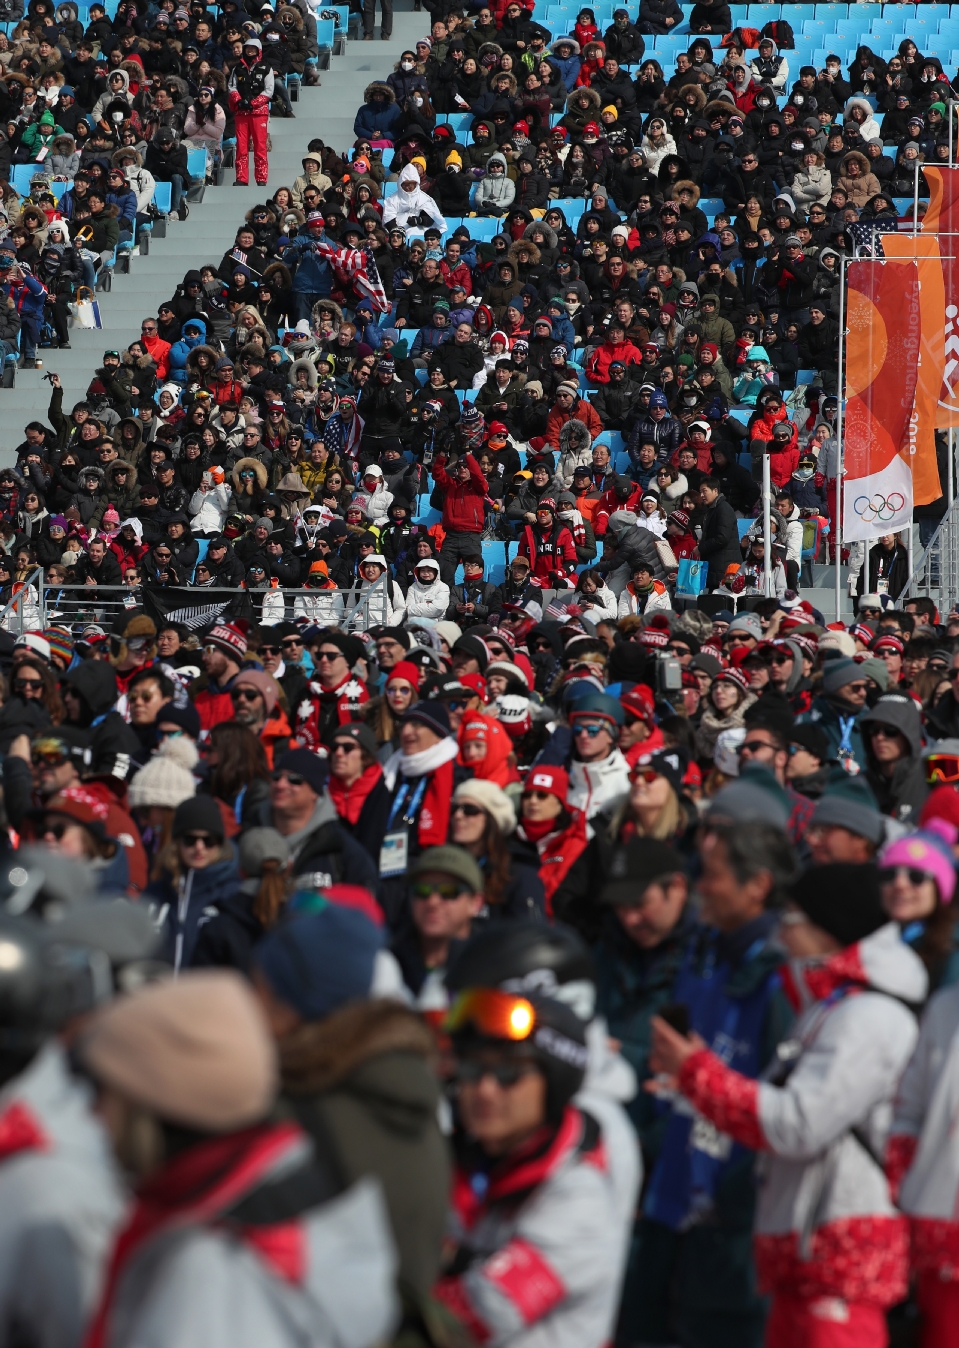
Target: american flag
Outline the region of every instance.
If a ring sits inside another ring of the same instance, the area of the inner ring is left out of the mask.
[[[890,221],[882,222],[861,222],[848,225],[846,231],[853,243],[855,258],[885,258],[882,242],[882,235],[890,232]]]
[[[326,260],[365,297],[370,300],[378,312],[387,313],[391,307],[376,266],[371,247],[367,244],[361,249],[352,249],[323,239],[312,242],[312,250]]]

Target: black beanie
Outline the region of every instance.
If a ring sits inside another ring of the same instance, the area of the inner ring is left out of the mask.
[[[792,888],[791,898],[813,923],[834,937],[844,947],[851,946],[888,923],[889,919],[881,906],[878,868],[872,864],[834,863],[810,868],[801,875]]]
[[[216,838],[221,842],[225,839],[225,828],[220,808],[215,799],[210,796],[198,795],[182,802],[175,812],[172,829],[172,838],[177,839],[190,832],[205,832]]]

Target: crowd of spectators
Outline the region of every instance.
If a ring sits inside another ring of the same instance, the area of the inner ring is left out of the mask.
[[[31,421],[0,483],[3,851],[0,861],[0,1222],[17,1276],[0,1281],[0,1314],[26,1341],[93,1348],[213,1346],[496,1343],[506,1347],[885,1348],[888,1332],[948,1348],[959,1313],[955,1084],[959,1070],[959,932],[953,907],[959,839],[959,612],[907,595],[908,552],[895,534],[877,540],[859,571],[853,622],[831,622],[800,592],[803,552],[822,553],[835,507],[839,265],[865,220],[896,225],[892,199],[911,158],[942,159],[949,81],[911,42],[889,63],[861,46],[851,67],[789,68],[789,33],[733,34],[723,0],[644,0],[599,31],[589,8],[562,34],[517,2],[464,12],[427,0],[431,32],[364,92],[351,148],[309,140],[299,176],[248,210],[223,258],[200,259],[124,350],[106,351],[83,400],[68,409],[54,372],[46,421]],[[93,11],[87,35],[45,0],[32,0],[7,64],[14,157],[47,133],[16,76],[21,60],[88,63],[101,134],[181,147],[191,122],[149,122],[175,79],[215,91],[248,22],[236,6]],[[58,311],[43,268],[77,264],[72,218],[37,189],[0,246],[9,313]],[[294,41],[287,11],[253,6],[261,45]],[[689,22],[689,47],[665,70],[645,40]],[[87,173],[143,172],[136,147]],[[706,563],[702,603],[677,581],[694,562]],[[29,92],[70,104],[53,68]],[[112,70],[131,81],[113,124]]]

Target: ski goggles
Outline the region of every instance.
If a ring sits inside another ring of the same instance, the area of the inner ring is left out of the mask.
[[[931,754],[925,758],[925,779],[928,785],[959,783],[959,756],[944,754]]]
[[[482,1034],[492,1038],[520,1042],[530,1038],[536,1023],[535,1009],[528,999],[511,993],[485,988],[473,988],[465,990],[456,997],[446,1017],[443,1028],[452,1035],[471,1025]]]

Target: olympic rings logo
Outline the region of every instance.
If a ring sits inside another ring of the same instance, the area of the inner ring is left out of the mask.
[[[856,498],[853,509],[863,522],[871,523],[876,521],[883,522],[891,521],[905,506],[905,497],[900,493],[891,493],[887,498],[877,492],[871,498],[864,496]]]

